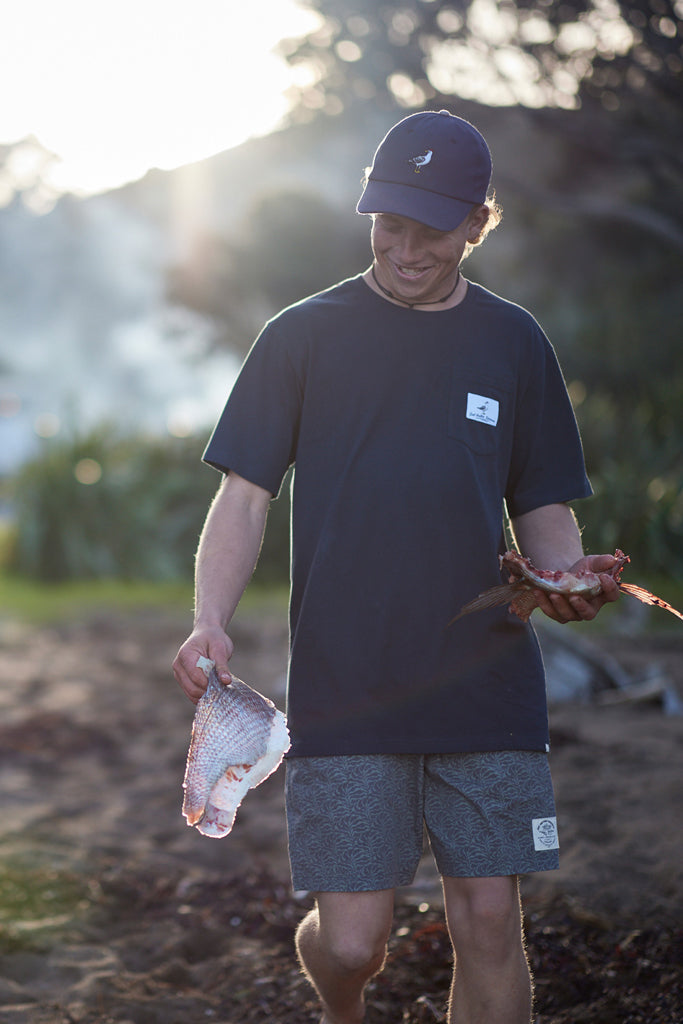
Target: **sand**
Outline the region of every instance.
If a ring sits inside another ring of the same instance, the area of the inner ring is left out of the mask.
[[[193,710],[174,682],[169,666],[189,623],[176,615],[146,612],[133,616],[94,616],[87,621],[37,630],[9,621],[0,624],[0,762],[3,802],[0,824],[0,1024],[182,1024],[315,1023],[315,1003],[292,958],[291,932],[310,902],[289,892],[281,770],[245,799],[230,837],[213,841],[188,828],[181,815],[181,785]],[[538,974],[538,1024],[585,1021],[680,1022],[683,1018],[680,928],[683,917],[682,796],[683,716],[665,715],[660,699],[623,705],[563,704],[552,708],[552,754],[562,851],[561,870],[523,880],[532,959]],[[401,894],[389,968],[372,988],[367,1024],[443,1020],[450,955],[441,917],[438,881],[426,855],[414,887]],[[235,673],[284,707],[286,635],[280,616],[241,617],[235,628]],[[676,690],[683,694],[683,630],[599,642],[637,679],[655,659]]]

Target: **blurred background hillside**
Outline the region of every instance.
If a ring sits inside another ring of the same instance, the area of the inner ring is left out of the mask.
[[[579,510],[589,552],[623,547],[644,573],[683,580],[683,362],[680,357],[683,254],[683,6],[679,0],[569,0],[565,2],[309,0],[305,33],[282,28],[278,61],[288,69],[285,110],[275,125],[213,155],[96,190],[55,185],[55,154],[37,133],[0,144],[0,475],[6,569],[45,580],[97,577],[172,579],[190,575],[196,539],[218,477],[198,459],[244,355],[265,320],[283,306],[368,266],[368,220],[353,213],[363,171],[383,133],[400,117],[417,109],[444,107],[476,123],[490,143],[503,224],[466,263],[466,276],[532,309],[558,350],[583,435],[588,469],[597,496]],[[204,94],[202,116],[230,120],[233,108],[263,109],[251,96],[249,54],[261,45],[225,1],[221,31],[244,51],[242,92]],[[266,580],[287,577],[287,511],[285,495],[273,506],[261,573]]]

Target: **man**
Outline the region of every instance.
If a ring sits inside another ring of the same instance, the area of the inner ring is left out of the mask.
[[[503,609],[487,610],[446,625],[468,599],[501,581],[497,555],[504,550],[503,509],[506,505],[518,546],[538,567],[606,572],[613,556],[584,557],[577,524],[567,502],[591,494],[573,414],[553,351],[530,314],[466,280],[459,271],[463,257],[500,218],[488,195],[492,161],[485,140],[471,124],[444,111],[411,114],[390,131],[376,152],[357,211],[372,216],[373,264],[366,272],[287,309],[268,324],[252,349],[204,456],[226,475],[208,516],[198,550],[196,622],[173,667],[179,684],[194,702],[207,685],[196,659],[210,656],[227,683],[233,646],[225,631],[256,563],[269,503],[293,463],[291,653],[287,711],[292,738],[286,784],[290,854],[294,887],[316,892],[316,906],[298,928],[297,947],[302,966],[321,998],[323,1024],[359,1024],[363,1019],[363,989],[383,963],[397,886],[410,884],[421,853],[424,822],[442,878],[446,915],[456,957],[448,1020],[460,1024],[528,1024],[531,1013],[531,980],[522,942],[518,874],[558,867],[558,843],[547,759],[548,732],[543,669],[533,630]],[[590,618],[619,592],[610,577],[603,576],[603,593],[591,599],[537,594],[542,612],[560,622]]]

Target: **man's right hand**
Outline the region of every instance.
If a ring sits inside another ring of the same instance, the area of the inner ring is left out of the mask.
[[[215,663],[218,678],[227,685],[232,679],[228,666],[229,659],[232,657],[234,646],[229,636],[219,627],[211,628],[196,628],[181,647],[173,663],[173,670],[176,680],[190,701],[196,704],[206,690],[207,678],[204,672],[197,664],[200,657],[208,658]]]

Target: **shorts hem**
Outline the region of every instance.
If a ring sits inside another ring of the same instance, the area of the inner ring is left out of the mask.
[[[393,882],[389,881],[385,884],[370,884],[366,882],[347,884],[332,884],[327,882],[323,884],[304,884],[301,878],[292,876],[292,888],[294,892],[320,893],[327,892],[341,892],[345,893],[362,892],[375,892],[393,890],[400,888],[408,888],[413,884],[414,876],[409,880]]]
[[[549,871],[558,870],[560,866],[559,857],[555,862],[529,867],[514,867],[504,866],[500,869],[470,870],[451,871],[438,869],[441,877],[462,878],[469,878],[502,877],[517,876],[521,877]]]

